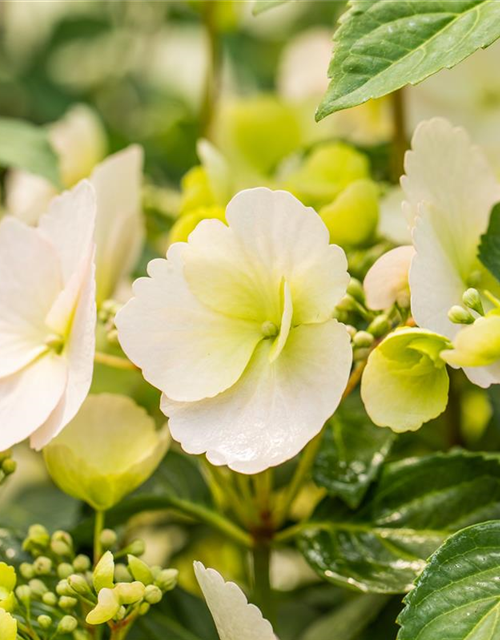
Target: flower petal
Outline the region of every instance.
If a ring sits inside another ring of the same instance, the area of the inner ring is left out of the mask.
[[[381,256],[370,269],[366,275],[364,282],[367,306],[375,310],[382,310],[389,309],[395,302],[401,302],[402,297],[409,297],[409,290],[408,275],[411,262],[415,254],[414,246],[402,246],[394,249]]]
[[[50,244],[40,236],[36,230],[28,227],[16,219],[9,216],[0,223],[0,271],[1,275],[0,292],[0,378],[17,372],[46,350],[44,343],[47,336],[45,318],[59,292],[61,285],[61,275],[57,255]]]
[[[219,634],[220,640],[276,640],[271,624],[264,618],[260,610],[254,605],[249,603],[243,591],[234,582],[225,582],[221,575],[213,569],[206,569],[202,563],[195,561],[194,566],[195,574],[208,606],[211,612]]]
[[[131,272],[139,257],[144,239],[144,227],[141,208],[141,200],[143,153],[141,146],[133,145],[108,157],[94,169],[89,181],[95,189],[97,200],[97,211],[95,237],[97,247],[96,260],[97,296],[98,304],[113,295],[120,280]]]
[[[350,340],[345,327],[333,320],[321,324],[305,325],[292,329],[281,355],[272,364],[268,359],[273,344],[268,339],[259,345],[242,378],[231,388],[214,398],[190,403],[179,403],[162,396],[162,411],[170,417],[169,424],[172,436],[187,452],[195,454],[207,453],[207,458],[215,465],[227,465],[237,472],[253,474],[282,463],[294,456],[318,433],[337,407],[348,380],[352,358]]]
[[[321,322],[331,318],[335,306],[344,295],[349,279],[347,272],[347,262],[344,251],[335,245],[329,245],[329,233],[322,220],[312,208],[306,207],[292,195],[284,191],[272,191],[266,188],[244,190],[233,198],[227,208],[226,219],[248,255],[261,264],[269,275],[280,283],[283,277],[289,284],[294,306],[294,323]]]
[[[48,353],[18,372],[0,380],[0,451],[5,450],[29,436],[45,422],[58,403],[65,389],[67,378],[67,366],[64,358],[52,353]]]
[[[130,359],[142,369],[146,380],[174,399],[188,402],[216,395],[234,384],[242,374],[257,344],[263,337],[258,324],[227,317],[216,313],[198,301],[189,289],[183,274],[182,254],[186,245],[179,243],[171,246],[167,255],[168,260],[156,259],[148,265],[149,278],[141,278],[134,285],[134,296],[117,315],[116,321],[121,345]]]

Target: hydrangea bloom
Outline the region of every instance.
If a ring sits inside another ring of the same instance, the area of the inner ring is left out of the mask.
[[[83,182],[74,189],[54,199],[47,213],[41,218],[38,228],[30,227],[13,217],[5,217],[0,224],[0,362],[0,451],[30,436],[33,447],[40,449],[73,418],[88,393],[92,377],[95,341],[95,324],[96,320],[94,262],[95,245],[93,239],[96,209],[95,193],[91,185]]]
[[[206,453],[212,464],[225,465],[244,473],[257,473],[293,457],[320,431],[327,418],[335,411],[347,382],[353,357],[346,328],[331,318],[335,307],[345,293],[348,281],[346,254],[337,246],[329,244],[329,233],[318,215],[288,193],[261,188],[240,192],[229,204],[226,214],[228,226],[216,219],[201,222],[185,243],[172,244],[165,259],[152,260],[148,268],[149,278],[139,279],[134,286],[134,296],[116,317],[120,342],[129,358],[140,367],[146,380],[163,391],[162,410],[168,417],[172,436],[191,454]]]
[[[265,619],[257,606],[250,604],[242,590],[234,582],[225,582],[221,575],[213,569],[206,569],[202,563],[195,561],[194,566],[195,574],[217,628],[221,640],[277,640],[269,621]]]

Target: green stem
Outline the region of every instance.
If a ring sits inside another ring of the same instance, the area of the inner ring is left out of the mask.
[[[102,556],[102,548],[101,535],[104,528],[105,518],[105,511],[96,510],[95,514],[94,531],[94,565],[96,565],[99,561]]]
[[[209,137],[211,127],[215,112],[215,107],[219,90],[220,80],[221,60],[222,60],[220,43],[216,23],[217,0],[206,0],[203,14],[206,31],[208,39],[208,61],[201,120],[203,136]]]
[[[99,364],[102,364],[109,367],[114,368],[126,370],[132,370],[137,371],[138,369],[132,362],[125,358],[108,354],[101,352],[95,352],[94,361]]]
[[[253,540],[249,534],[223,516],[200,505],[170,496],[168,499],[172,508],[176,509],[187,515],[197,520],[205,523],[221,532],[238,544],[246,548],[253,548]]]
[[[270,571],[271,549],[269,542],[265,540],[256,542],[252,555],[253,561],[253,601],[260,609],[265,617],[272,623],[274,618],[274,611],[272,591],[270,581]]]
[[[213,466],[205,460],[202,460],[202,464],[206,471],[212,483],[218,488],[220,492],[226,499],[229,506],[238,519],[243,525],[248,526],[249,520],[247,510],[245,503],[237,493],[233,485],[229,476],[223,472],[221,468]],[[215,493],[213,497],[217,497]]]
[[[404,158],[408,147],[406,135],[406,118],[404,98],[404,89],[400,89],[391,94],[393,114],[394,137],[393,140],[393,182],[398,183],[401,176],[404,172]]]

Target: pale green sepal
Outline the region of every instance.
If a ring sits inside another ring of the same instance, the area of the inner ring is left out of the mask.
[[[117,594],[114,589],[104,588],[98,593],[98,603],[94,609],[90,611],[86,618],[86,622],[91,625],[96,625],[103,624],[113,619],[118,612],[121,605]]]
[[[128,567],[131,573],[135,580],[139,581],[145,585],[153,584],[154,580],[153,574],[150,568],[146,563],[135,556],[128,554]]]
[[[101,558],[94,570],[93,575],[93,583],[95,590],[99,593],[104,588],[110,589],[114,587],[114,571],[115,567],[113,555],[110,551],[107,551]]]

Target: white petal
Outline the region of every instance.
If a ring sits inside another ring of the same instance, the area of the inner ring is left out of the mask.
[[[262,337],[259,324],[235,319],[216,313],[198,301],[188,287],[183,274],[182,253],[186,245],[174,243],[168,251],[168,260],[154,260],[148,266],[149,278],[141,278],[134,285],[134,296],[117,315],[116,321],[121,345],[130,359],[142,369],[146,380],[174,399],[181,401],[191,401],[216,395],[234,384],[242,374],[257,344]]]
[[[82,274],[78,279],[82,282],[71,327],[71,332],[63,353],[67,362],[68,372],[67,383],[64,392],[57,406],[41,427],[32,435],[31,446],[38,450],[44,446],[63,429],[76,414],[87,396],[91,385],[93,372],[95,348],[96,309],[95,294],[95,268],[92,251],[87,260],[87,264],[82,265]]]
[[[412,242],[411,233],[407,218],[403,210],[404,193],[401,187],[398,186],[390,188],[380,201],[380,212],[378,229],[380,234],[386,238],[399,245],[406,245]]]
[[[93,244],[96,210],[96,198],[94,189],[88,181],[82,181],[74,189],[54,198],[47,213],[40,218],[39,230],[42,235],[52,243],[58,253],[62,268],[63,282],[65,286],[74,273],[81,270],[82,264],[87,263],[89,252]]]
[[[263,265],[268,274],[280,282],[283,278],[289,283],[294,305],[294,321],[298,323],[321,322],[331,317],[334,307],[344,295],[349,279],[345,254],[339,247],[329,245],[329,232],[321,219],[313,209],[305,206],[291,194],[284,191],[272,191],[266,188],[244,190],[233,198],[227,208],[226,219],[247,253]]]
[[[495,364],[485,367],[464,368],[464,372],[471,382],[483,388],[487,388],[494,384],[500,384],[500,363],[495,363]]]
[[[263,616],[259,608],[249,603],[243,591],[234,582],[225,582],[221,575],[213,569],[206,569],[202,563],[195,561],[194,566],[195,574],[208,606],[211,612],[219,634],[220,640],[276,640],[271,624]]]
[[[227,465],[237,472],[253,474],[282,463],[294,456],[318,433],[337,407],[348,380],[352,358],[349,336],[343,325],[332,320],[322,324],[305,325],[292,329],[280,357],[270,364],[268,356],[273,344],[268,339],[259,345],[242,378],[230,389],[214,398],[190,403],[176,403],[163,396],[161,409],[170,417],[169,424],[172,435],[188,453],[199,454],[206,452],[208,460],[217,465]]]
[[[411,262],[415,254],[414,246],[402,246],[394,249],[381,256],[370,269],[366,275],[364,282],[366,301],[369,308],[376,310],[384,310],[389,308],[409,291],[408,274]]]
[[[145,228],[142,217],[141,200],[143,153],[141,146],[134,145],[110,156],[97,166],[90,177],[90,181],[96,191],[97,203],[97,213],[95,235],[97,247],[96,259],[97,275],[97,297],[99,303],[112,296],[121,279],[129,274],[136,264],[143,245]]]
[[[283,295],[284,299],[284,306],[279,333],[272,346],[269,356],[271,362],[277,359],[281,353],[285,345],[288,338],[292,323],[293,311],[293,304],[291,296],[290,288],[286,280],[284,283],[284,291]]]
[[[45,350],[44,342],[48,332],[44,320],[61,288],[61,275],[57,255],[52,246],[38,234],[36,230],[28,227],[13,217],[6,217],[0,224],[0,377],[7,376],[21,369]]]
[[[20,371],[11,376],[0,379],[0,451],[5,450],[28,437],[46,420],[59,401],[65,389],[67,378],[67,366],[65,360],[60,356],[50,353],[43,356]]]
[[[8,173],[6,179],[6,207],[7,211],[29,225],[36,225],[41,215],[46,212],[52,199],[57,195],[57,191],[53,185],[42,177],[34,175],[22,170],[13,170]]]

